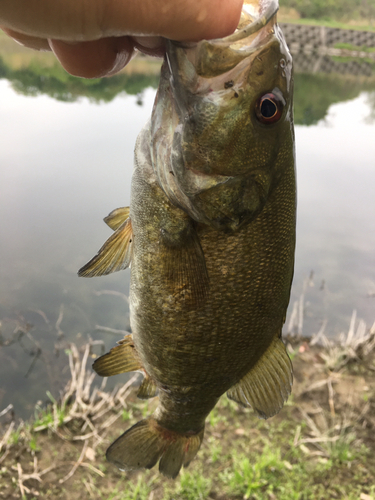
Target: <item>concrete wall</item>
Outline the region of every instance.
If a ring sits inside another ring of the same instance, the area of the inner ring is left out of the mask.
[[[375,32],[371,32],[352,30],[345,30],[334,28],[330,28],[322,26],[311,26],[286,23],[280,23],[282,30],[289,45],[308,46],[312,48],[327,47],[332,47],[338,43],[347,43],[359,47],[363,46],[370,47],[375,47]]]
[[[295,71],[306,73],[318,73],[316,72],[347,74],[369,77],[375,76],[375,52],[371,53],[358,50],[357,51],[345,50],[334,48],[334,45],[338,43],[348,43],[356,47],[375,47],[375,32],[367,32],[352,30],[345,30],[316,26],[301,25],[286,23],[280,23],[283,32],[288,45],[293,56]]]

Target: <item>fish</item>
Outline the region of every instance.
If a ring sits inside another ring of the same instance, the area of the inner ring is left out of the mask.
[[[142,400],[158,396],[158,406],[153,413],[127,430],[111,444],[106,453],[107,459],[122,470],[150,469],[159,463],[159,472],[173,479],[196,457],[204,436],[205,420],[223,393],[243,407],[251,407],[259,418],[268,418],[278,413],[291,392],[293,376],[291,362],[282,339],[282,330],[289,301],[294,265],[296,212],[295,154],[293,116],[293,70],[292,59],[277,21],[278,0],[248,0],[244,2],[238,29],[228,37],[195,43],[168,41],[158,89],[151,117],[136,140],[130,207],[117,208],[104,219],[113,232],[94,258],[79,270],[79,275],[85,277],[101,276],[132,267],[129,292],[131,333],[93,363],[94,370],[103,377],[134,371],[142,372],[144,377],[137,394]]]

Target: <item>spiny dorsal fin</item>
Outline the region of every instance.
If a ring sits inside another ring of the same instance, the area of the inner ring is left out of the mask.
[[[99,251],[99,253],[77,272],[80,277],[93,277],[105,275],[125,269],[130,265],[132,250],[133,244],[132,246],[133,237],[131,221],[129,217],[112,235],[104,244]]]
[[[141,370],[142,366],[135,353],[135,349],[132,338],[132,335],[128,335],[122,340],[118,342],[118,345],[113,348],[107,353],[96,359],[93,364],[93,368],[98,375],[105,377],[111,376],[127,372]]]
[[[139,388],[137,393],[137,397],[140,399],[147,399],[155,397],[158,393],[158,389],[154,381],[146,374]]]
[[[227,396],[243,406],[251,406],[258,416],[265,419],[274,415],[280,411],[291,392],[293,378],[291,362],[281,339],[276,337],[255,366],[234,386],[227,392]]]
[[[129,211],[130,211],[129,207],[122,207],[114,210],[106,217],[103,219],[106,224],[112,229],[115,231],[116,230],[129,218]]]
[[[176,303],[185,308],[196,308],[202,306],[207,298],[209,293],[209,279],[204,254],[200,244],[199,238],[193,226],[189,224],[186,229],[176,236],[171,234],[164,230],[161,231],[161,242],[164,247],[163,249],[167,275],[167,280]]]

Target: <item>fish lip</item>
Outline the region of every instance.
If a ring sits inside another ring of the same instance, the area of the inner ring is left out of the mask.
[[[182,48],[190,48],[195,47],[203,42],[204,43],[211,44],[215,46],[227,46],[246,38],[259,31],[266,26],[277,13],[279,9],[279,5],[278,0],[268,0],[266,7],[259,17],[257,19],[241,30],[237,30],[232,34],[225,37],[208,40],[202,40],[202,42],[187,42],[173,41],[173,44]]]
[[[239,30],[232,34],[226,37],[219,39],[210,40],[209,44],[210,43],[217,45],[229,45],[233,43],[248,37],[253,34],[259,31],[270,22],[272,18],[276,15],[279,9],[279,5],[278,0],[270,0],[264,10],[258,18],[247,26],[241,30]]]

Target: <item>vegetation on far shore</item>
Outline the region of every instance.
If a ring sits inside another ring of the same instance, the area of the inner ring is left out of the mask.
[[[314,25],[324,25],[330,27],[345,29],[354,29],[367,30],[371,31],[375,29],[375,3],[371,0],[280,0],[280,7],[279,20],[286,22],[296,22],[301,24]]]
[[[337,343],[327,340],[322,330],[314,339],[289,337],[286,342],[294,367],[295,380],[292,396],[278,415],[266,421],[256,419],[251,410],[240,407],[223,396],[207,419],[205,439],[196,459],[173,481],[161,476],[156,467],[149,471],[120,472],[105,460],[105,451],[109,444],[127,428],[153,411],[157,404],[157,397],[146,402],[135,399],[134,378],[126,384],[111,391],[94,385],[95,374],[86,366],[94,345],[86,343],[81,354],[73,343],[67,352],[71,377],[58,402],[48,393],[50,404],[43,407],[37,406],[32,420],[18,424],[11,418],[11,407],[0,413],[0,483],[0,499],[35,500],[39,498],[71,499],[76,498],[115,500],[311,500],[375,500],[375,324],[369,331],[355,324],[355,316],[348,334]]]

